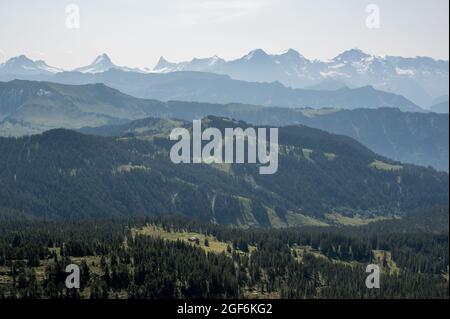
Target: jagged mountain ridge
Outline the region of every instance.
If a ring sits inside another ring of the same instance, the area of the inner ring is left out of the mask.
[[[426,57],[407,58],[392,56],[381,57],[368,54],[358,49],[352,49],[344,52],[329,61],[309,60],[295,50],[291,49],[282,54],[268,54],[261,49],[257,49],[242,57],[234,60],[226,61],[216,56],[212,58],[198,59],[196,58],[190,61],[177,63],[169,62],[162,56],[152,71],[157,72],[192,71],[203,71],[229,75],[233,78],[247,81],[268,82],[278,81],[288,86],[296,88],[302,88],[320,85],[324,81],[334,80],[343,82],[352,87],[371,85],[378,89],[401,94],[418,104],[426,106],[436,97],[448,93],[449,80],[448,75],[449,68],[448,61],[436,60]]]
[[[108,55],[104,54],[98,56],[90,65],[77,68],[73,71],[89,73],[103,72],[113,68],[129,72],[147,73],[151,72],[166,73],[178,71],[193,71],[208,72],[228,75],[235,79],[256,82],[279,82],[286,86],[300,88],[323,87],[322,82],[336,81],[350,87],[360,87],[370,85],[377,89],[403,95],[417,104],[428,108],[436,98],[443,95],[448,95],[449,79],[449,66],[448,61],[438,60],[428,57],[421,57],[409,58],[394,56],[388,56],[382,57],[368,54],[358,49],[348,50],[327,61],[311,60],[305,57],[292,48],[281,54],[269,54],[261,49],[256,49],[240,58],[227,61],[217,56],[206,58],[194,58],[189,61],[174,63],[162,57],[152,70],[145,68],[140,69],[118,66],[112,63]],[[0,65],[0,76],[11,75],[22,75],[51,74],[64,71],[60,68],[50,67],[43,61],[32,61],[24,56],[19,56],[11,59]]]

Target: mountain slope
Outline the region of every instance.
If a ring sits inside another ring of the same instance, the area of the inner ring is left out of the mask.
[[[70,84],[103,83],[130,95],[142,98],[151,98],[165,101],[170,100],[178,100],[208,102],[213,103],[229,103],[236,102],[268,106],[291,107],[310,107],[314,108],[331,107],[350,109],[365,107],[369,108],[388,107],[397,107],[405,111],[421,111],[420,107],[401,96],[376,90],[370,87],[365,87],[354,89],[344,88],[334,91],[322,91],[287,88],[279,83],[256,83],[234,80],[228,77],[208,73],[188,72],[178,72],[166,74],[144,74],[126,73],[115,70],[110,70],[101,74],[89,75],[83,77],[72,74],[59,74],[54,77],[53,81]]]
[[[439,169],[448,170],[448,116],[444,115],[420,113],[407,113],[392,109],[369,109],[347,110],[325,109],[318,110],[308,109],[266,108],[252,105],[234,104],[225,105],[191,102],[163,102],[139,99],[124,94],[100,84],[75,86],[49,83],[22,81],[14,81],[0,84],[0,136],[19,136],[38,133],[49,129],[61,127],[75,129],[119,124],[148,117],[176,118],[190,120],[210,115],[224,116],[244,120],[253,124],[281,126],[295,124],[302,124],[332,132],[349,136],[356,139],[376,152],[393,159],[423,165],[431,165]],[[127,76],[122,80],[127,84]],[[129,73],[120,72],[124,75]]]
[[[428,113],[408,113],[388,108],[374,110],[370,109],[343,110],[327,109],[318,110],[308,109],[295,109],[267,108],[250,105],[231,104],[227,105],[212,105],[198,103],[174,102],[168,102],[164,113],[158,112],[153,116],[160,116],[192,120],[203,116],[214,115],[234,118],[258,125],[283,126],[287,125],[300,124],[353,138],[377,153],[402,162],[434,167],[440,170],[448,171],[449,167],[449,120],[448,115]],[[136,125],[141,125],[140,120],[120,126],[110,126],[87,129],[82,131],[98,135],[117,136],[129,132]]]
[[[172,164],[168,154],[171,143],[166,136],[153,132],[118,139],[90,136],[64,130],[53,130],[40,135],[16,139],[0,137],[0,163],[5,169],[1,171],[0,208],[2,212],[54,217],[148,215],[177,213],[207,221],[236,225],[281,227],[289,225],[328,223],[328,214],[351,217],[357,215],[367,219],[406,214],[413,209],[446,204],[448,200],[448,174],[408,165],[399,165],[375,154],[352,139],[301,126],[280,127],[280,159],[278,172],[273,175],[259,175],[257,165],[249,164],[215,165]],[[210,116],[203,126],[222,127],[248,127],[245,123]]]
[[[434,105],[430,107],[430,111],[443,114],[449,114],[449,101],[445,101],[447,102],[442,102]]]
[[[85,126],[95,126],[116,123],[122,123],[126,120],[141,118],[148,116],[144,109],[152,107],[152,101],[145,101],[128,96],[102,84],[72,86],[43,82],[35,82],[15,80],[7,83],[0,83],[0,119],[5,122],[28,123],[34,127],[39,127],[41,131],[49,129],[62,127],[69,128],[79,128]],[[8,135],[17,135],[13,131]],[[157,107],[160,102],[155,102]]]
[[[319,108],[330,107],[348,109],[362,108],[397,107],[404,111],[418,112],[423,111],[420,107],[402,96],[377,90],[369,86],[352,89],[345,87],[335,90],[324,91],[288,88],[278,82],[270,83],[259,83],[234,80],[227,76],[200,72],[178,72],[163,74],[145,74],[114,69],[109,69],[108,71],[96,73],[64,72],[49,76],[17,76],[17,78],[33,80],[42,80],[73,85],[101,83],[136,97],[156,99],[165,101],[174,100],[194,101],[214,103],[243,103],[267,106],[286,107],[306,107]],[[6,76],[6,79],[11,79],[11,76]]]

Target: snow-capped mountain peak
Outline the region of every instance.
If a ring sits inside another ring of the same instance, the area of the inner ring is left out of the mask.
[[[249,61],[251,60],[262,59],[269,57],[269,56],[264,50],[260,49],[256,49],[250,52],[241,59]]]
[[[311,62],[301,54],[297,51],[293,49],[290,49],[285,52],[281,54],[277,55],[272,55],[272,57],[275,61],[275,63],[280,64],[284,64],[287,66],[303,65]]]
[[[293,88],[339,88],[343,86],[356,87],[371,85],[377,89],[403,95],[419,105],[429,106],[436,97],[448,94],[449,72],[449,62],[444,60],[437,60],[430,57],[418,57],[382,56],[370,55],[358,49],[350,49],[327,61],[309,60],[294,49],[290,49],[280,54],[269,54],[261,49],[256,49],[241,57],[231,60],[225,60],[216,55],[206,58],[194,58],[188,61],[173,63],[161,56],[156,66],[152,70],[132,68],[115,65],[107,54],[102,54],[96,57],[91,64],[74,70],[85,73],[96,73],[107,72],[111,69],[130,72],[149,73],[165,73],[179,71],[194,71],[207,72],[227,75],[234,79],[255,82],[278,82]],[[18,78],[30,75],[45,75],[50,76],[64,70],[50,66],[41,60],[34,61],[23,54],[10,59],[0,65],[0,75],[3,79]]]
[[[54,74],[63,71],[63,69],[51,66],[50,66],[43,60],[39,60],[35,61],[35,63],[38,67],[39,69],[47,71]]]
[[[48,65],[42,60],[33,61],[33,60],[24,55],[19,55],[21,56],[14,57],[8,60],[4,63],[0,65],[0,73],[5,74],[31,75],[40,74],[53,74],[64,70],[54,67]]]
[[[342,62],[354,62],[369,58],[372,56],[368,54],[359,49],[355,48],[345,51],[334,58],[333,61]]]
[[[111,60],[107,54],[104,53],[96,57],[92,63],[88,65],[83,67],[77,68],[74,71],[85,73],[95,73],[104,72],[112,68],[120,68],[113,64]]]
[[[154,68],[153,71],[156,72],[164,73],[166,69],[167,70],[170,71],[174,64],[169,62],[169,61],[162,56],[161,56],[158,61],[158,62]]]
[[[152,72],[161,73],[171,72],[178,71],[205,71],[214,72],[217,68],[226,63],[226,61],[215,54],[213,57],[205,58],[194,58],[190,61],[186,62],[174,63],[170,62],[162,56],[160,58],[156,66],[154,67]]]
[[[271,82],[278,81],[288,86],[297,88],[329,86],[320,83],[332,80],[336,83],[342,83],[351,87],[359,87],[367,85],[372,85],[377,89],[401,94],[421,105],[429,105],[431,98],[448,93],[449,69],[448,62],[427,57],[408,58],[388,56],[383,57],[368,54],[359,49],[354,48],[346,51],[327,61],[309,60],[294,49],[290,49],[281,54],[270,55],[261,49],[254,50],[240,58],[228,61],[221,59],[214,63],[206,59],[193,59],[188,62],[172,63],[161,59],[152,72],[195,71],[202,71],[230,75],[233,79],[261,82]],[[342,85],[334,84],[330,87],[341,87]]]
[[[212,65],[220,63],[225,62],[225,60],[216,55],[214,55],[214,56],[208,59],[211,66]]]
[[[167,64],[171,64],[170,63],[164,56],[161,56],[159,59],[159,60],[157,65],[161,65],[163,66]]]
[[[109,56],[105,53],[104,53],[100,55],[94,60],[93,64],[97,64],[97,65],[101,64],[106,65],[113,65]]]
[[[27,56],[22,54],[16,57],[14,57],[8,60],[8,62],[13,63],[33,63],[33,60],[29,59]]]
[[[291,48],[286,51],[286,52],[281,54],[280,56],[289,57],[289,58],[304,59],[304,56],[297,51]]]
[[[99,73],[107,71],[111,69],[115,69],[124,71],[144,73],[147,71],[141,69],[125,67],[115,65],[107,54],[103,53],[95,58],[92,63],[88,65],[83,67],[77,68],[73,71],[84,73]]]
[[[164,73],[169,72],[180,71],[184,69],[184,66],[189,62],[173,63],[168,61],[165,57],[161,56],[157,64],[153,69],[152,72],[159,73]]]
[[[206,58],[196,58],[192,59],[190,63],[194,65],[204,66],[205,67],[210,67],[226,61],[222,59],[216,55],[212,56],[214,57]]]

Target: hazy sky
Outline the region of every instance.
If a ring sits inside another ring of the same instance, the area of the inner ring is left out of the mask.
[[[134,67],[153,67],[161,55],[172,61],[189,60],[193,57],[204,57],[218,55],[227,59],[239,57],[256,48],[261,48],[270,53],[279,53],[293,47],[308,58],[328,59],[347,49],[357,47],[367,52],[379,55],[428,56],[449,60],[449,0],[212,0],[166,0],[162,1],[148,0],[77,0],[67,1],[45,0],[0,0],[0,61],[23,53],[34,59],[43,59],[51,65],[70,68],[88,64],[99,54],[105,52],[110,55],[114,63]],[[366,8],[367,4],[377,4],[380,9],[380,29],[370,29],[366,27]],[[73,3],[80,8],[80,28],[71,29],[66,26],[67,14],[66,7]]]

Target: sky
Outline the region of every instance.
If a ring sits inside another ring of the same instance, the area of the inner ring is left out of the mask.
[[[443,0],[163,0],[73,0],[69,1],[53,0],[0,0],[0,63],[11,57],[24,54],[33,59],[43,59],[50,65],[69,69],[90,64],[98,54],[107,53],[116,65],[152,68],[161,56],[175,62],[216,55],[228,59],[241,57],[253,49],[260,48],[271,54],[282,53],[291,47],[310,59],[328,60],[347,49],[358,48],[368,53],[379,55],[426,56],[449,60],[449,0]],[[366,12],[367,5],[376,4],[376,11]]]

